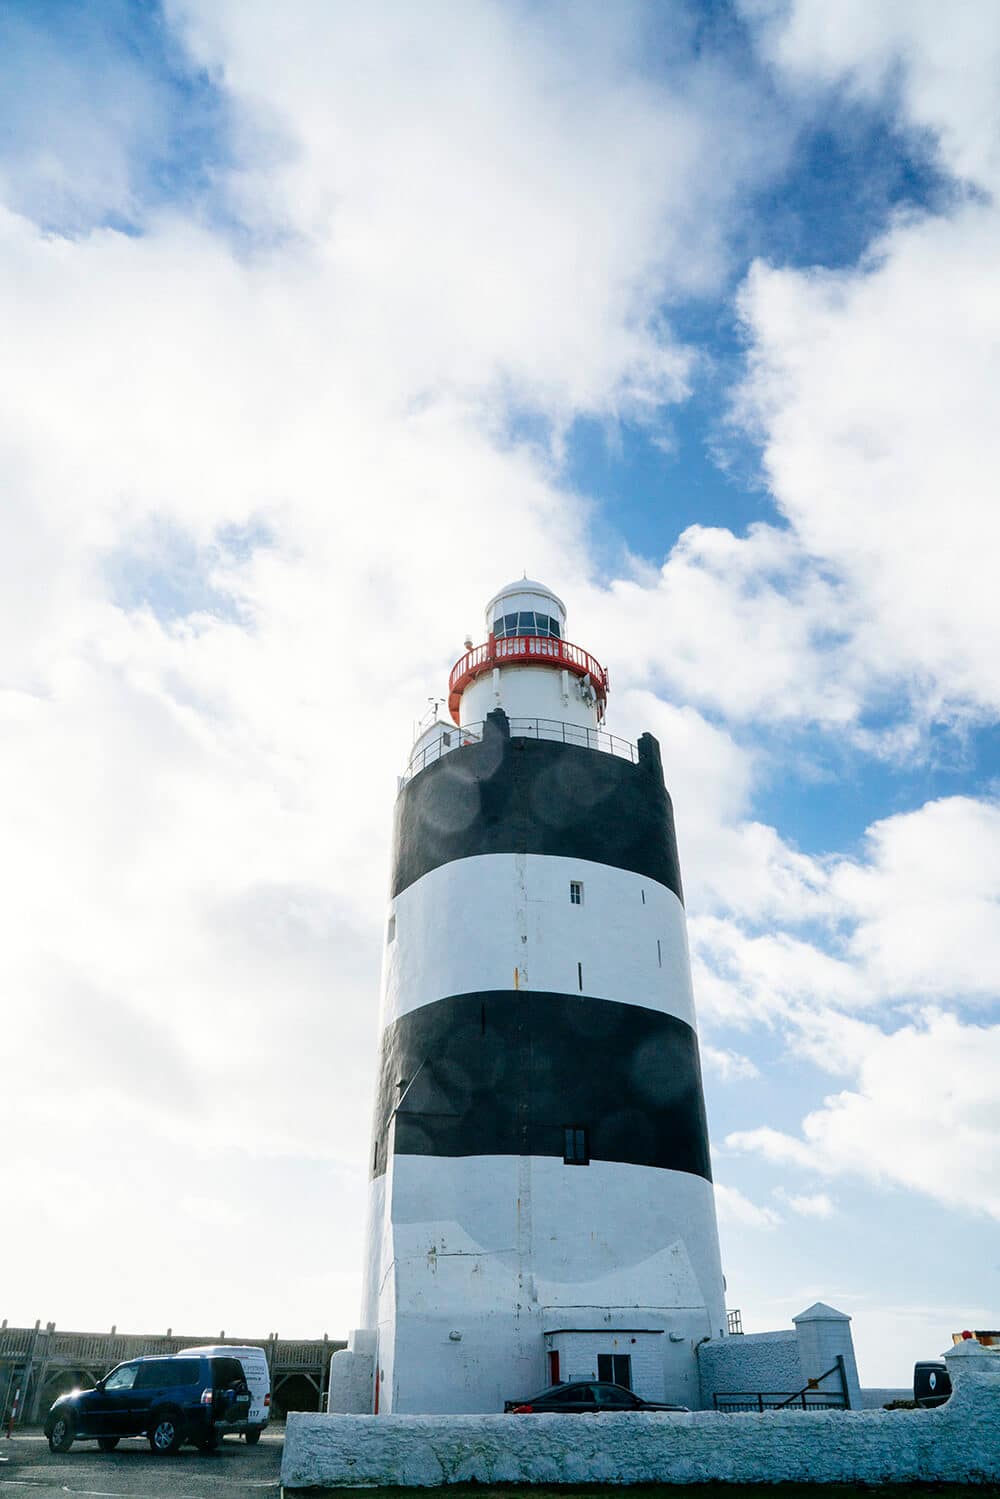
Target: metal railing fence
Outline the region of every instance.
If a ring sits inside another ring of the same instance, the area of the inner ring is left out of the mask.
[[[756,1391],[715,1392],[713,1399],[715,1410],[724,1413],[749,1412],[763,1412],[787,1409],[817,1410],[850,1408],[845,1362],[842,1355],[838,1355],[835,1364],[820,1376],[810,1379],[802,1389],[792,1392]],[[822,1382],[836,1375],[839,1387],[820,1388]]]
[[[606,731],[547,718],[510,718],[509,723],[511,738],[532,738],[567,743],[609,754],[638,763],[638,750],[634,743]],[[477,722],[462,727],[452,726],[442,722],[438,733],[412,755],[400,780],[401,787],[428,765],[456,750],[483,741],[484,722]]]

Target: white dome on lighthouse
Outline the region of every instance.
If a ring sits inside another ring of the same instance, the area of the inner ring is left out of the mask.
[[[509,584],[495,594],[486,607],[485,620],[486,635],[492,633],[497,638],[516,635],[539,635],[563,638],[565,634],[566,610],[562,600],[544,584],[524,577]]]

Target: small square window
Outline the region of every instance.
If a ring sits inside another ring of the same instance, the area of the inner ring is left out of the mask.
[[[570,881],[569,887],[571,904],[582,905],[583,901],[583,884],[579,881]]]
[[[577,1126],[566,1126],[564,1130],[564,1163],[575,1165],[590,1165],[589,1149],[588,1132],[586,1128]]]

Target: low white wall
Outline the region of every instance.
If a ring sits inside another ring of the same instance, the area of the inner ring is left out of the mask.
[[[758,1392],[793,1392],[802,1388],[806,1381],[800,1358],[798,1334],[794,1328],[757,1334],[736,1335],[703,1343],[697,1348],[702,1404],[705,1409],[713,1409],[715,1393]]]
[[[452,1483],[652,1483],[809,1481],[851,1483],[1000,1481],[1000,1354],[967,1342],[946,1354],[955,1392],[948,1403],[933,1410],[784,1412],[726,1415],[711,1412],[608,1416],[327,1416],[293,1413],[288,1417],[281,1476],[284,1489],[440,1485]]]

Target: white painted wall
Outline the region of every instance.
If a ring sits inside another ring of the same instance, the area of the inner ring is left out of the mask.
[[[375,1362],[377,1351],[377,1335],[374,1329],[353,1330],[349,1335],[347,1348],[338,1350],[331,1356],[327,1401],[327,1410],[337,1413],[369,1414],[373,1411]]]
[[[378,1331],[379,1410],[419,1412],[495,1411],[547,1384],[544,1333],[574,1326],[663,1329],[658,1367],[638,1369],[648,1397],[696,1407],[701,1399],[694,1348],[703,1338],[725,1336],[725,1311],[712,1185],[687,1173],[597,1161],[586,1167],[567,1167],[559,1158],[395,1156],[390,1152],[387,1172],[372,1184],[362,1326]],[[425,875],[389,905],[382,992],[382,1027],[410,1011],[453,994],[494,990],[554,991],[634,1004],[695,1023],[683,906],[674,894],[653,880],[597,863],[545,856],[504,854],[454,861]],[[533,694],[530,711],[544,715],[538,683],[558,686],[561,673],[510,667],[502,676]],[[570,901],[570,881],[583,883],[583,903]]]
[[[493,709],[502,708],[511,720],[540,718],[597,729],[598,725],[597,707],[583,700],[580,689],[581,678],[562,670],[557,662],[543,665],[527,666],[511,664],[499,666],[494,672],[486,671],[469,684],[462,695],[460,717],[462,725],[480,723]],[[538,645],[543,648],[547,642],[539,640]]]
[[[583,994],[627,1002],[675,1016],[694,1027],[695,1015],[684,911],[676,895],[652,879],[600,864],[549,856],[505,854],[455,860],[423,876],[391,902],[389,914],[395,914],[395,937],[386,943],[383,971],[381,1023],[385,1026],[406,1012],[449,995],[489,989],[513,989],[515,968],[520,988],[571,994],[578,991],[577,962],[583,966]],[[570,881],[583,882],[583,905],[570,903]]]
[[[852,1408],[862,1408],[860,1384],[852,1340],[849,1316],[823,1303],[817,1303],[793,1319],[797,1333],[801,1363],[806,1379],[818,1378],[833,1367],[839,1356],[843,1357],[850,1404]]]
[[[632,1389],[644,1399],[652,1401],[665,1401],[668,1355],[672,1350],[665,1347],[664,1341],[667,1336],[663,1331],[653,1332],[636,1328],[617,1331],[596,1328],[591,1330],[552,1332],[546,1334],[545,1343],[547,1353],[550,1349],[559,1353],[560,1379],[565,1382],[596,1380],[600,1377],[598,1359],[601,1354],[624,1355],[631,1359]],[[684,1357],[690,1358],[690,1348],[683,1350]]]
[[[412,1412],[501,1410],[504,1400],[530,1395],[548,1383],[543,1334],[570,1327],[663,1328],[660,1372],[640,1394],[694,1407],[701,1403],[694,1347],[704,1337],[724,1335],[725,1316],[712,1184],[690,1174],[608,1162],[568,1168],[559,1158],[393,1156],[386,1188],[390,1211],[380,1252],[384,1269],[379,1287],[372,1286],[365,1321],[379,1326],[383,1410]]]
[[[793,1327],[772,1332],[734,1336],[704,1344],[698,1350],[702,1406],[712,1410],[716,1393],[763,1392],[781,1392],[792,1394],[807,1383],[800,1356],[798,1335]]]
[[[329,1417],[295,1413],[288,1417],[280,1478],[287,1493],[313,1486],[436,1486],[448,1483],[513,1484],[794,1483],[864,1485],[930,1483],[989,1485],[990,1493],[1000,1481],[1000,1354],[966,1342],[945,1354],[955,1391],[949,1402],[933,1410],[784,1412],[726,1415],[714,1413],[576,1416]]]

